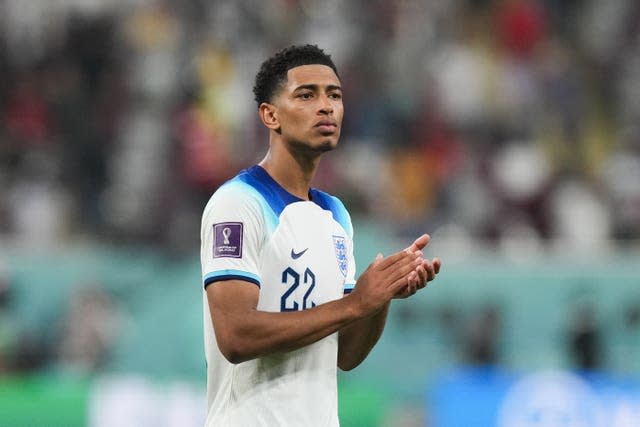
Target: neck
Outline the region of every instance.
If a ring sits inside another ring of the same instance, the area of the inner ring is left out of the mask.
[[[319,154],[308,155],[289,150],[285,148],[284,144],[271,142],[270,148],[265,157],[258,165],[264,168],[275,181],[291,194],[304,200],[308,200],[311,183],[318,167],[320,158]]]

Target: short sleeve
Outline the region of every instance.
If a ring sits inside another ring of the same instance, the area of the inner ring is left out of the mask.
[[[263,239],[264,222],[261,207],[246,185],[232,183],[222,187],[212,196],[203,213],[201,229],[201,251],[202,283],[205,288],[216,281],[236,279],[248,281],[260,286],[261,281],[258,268],[260,250]]]

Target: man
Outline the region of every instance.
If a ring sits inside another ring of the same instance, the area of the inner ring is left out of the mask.
[[[204,290],[205,349],[208,367],[208,401],[207,426],[338,426],[337,405],[337,369],[350,370],[362,362],[382,334],[391,298],[409,297],[435,277],[440,267],[440,260],[424,260],[421,250],[428,244],[429,235],[422,235],[407,249],[385,258],[380,254],[356,281],[353,251],[353,232],[349,214],[338,199],[310,186],[322,154],[335,148],[338,142],[343,115],[342,92],[335,66],[329,56],[315,46],[305,45],[284,49],[263,63],[256,77],[254,92],[261,121],[269,131],[269,151],[260,163],[242,172],[217,190],[204,210],[201,236],[202,242],[201,255]]]

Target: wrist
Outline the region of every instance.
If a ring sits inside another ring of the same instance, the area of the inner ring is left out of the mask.
[[[353,321],[358,320],[366,316],[367,311],[364,302],[361,297],[358,293],[354,291],[343,299],[346,305],[345,311],[347,314],[349,321]]]

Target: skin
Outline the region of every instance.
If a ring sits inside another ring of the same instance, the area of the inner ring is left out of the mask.
[[[426,286],[439,273],[440,259],[424,260],[422,251],[429,241],[429,236],[425,234],[416,239],[410,247],[384,258],[380,253],[358,279],[354,291],[341,299],[298,312],[266,312],[257,310],[260,289],[253,284],[238,280],[219,281],[207,287],[207,296],[217,341],[222,354],[232,363],[239,363],[270,354],[296,350],[339,331],[338,366],[344,370],[353,369],[364,360],[378,340],[383,331],[390,303],[393,298],[407,298]],[[310,188],[322,154],[335,148],[338,143],[344,111],[340,81],[331,68],[323,65],[304,65],[288,70],[286,83],[276,93],[270,103],[262,103],[259,108],[260,119],[269,130],[270,149],[260,165],[284,188],[292,194],[307,201]]]

